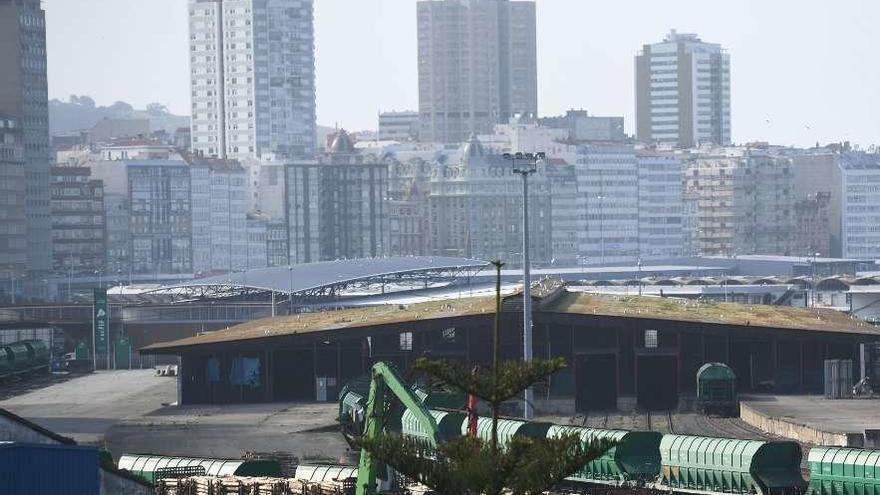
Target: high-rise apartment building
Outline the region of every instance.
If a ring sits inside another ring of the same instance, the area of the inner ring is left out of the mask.
[[[0,195],[3,199],[0,203],[0,262],[0,284],[5,296],[15,289],[15,280],[23,276],[27,269],[28,254],[27,235],[27,219],[25,211],[25,167],[22,134],[18,119],[0,114]]]
[[[802,255],[804,250],[795,245],[795,198],[791,159],[773,154],[763,149],[743,148],[719,148],[703,150],[694,154],[686,160],[683,184],[687,195],[697,201],[694,240],[698,254],[714,256],[731,256],[751,254]]]
[[[265,263],[255,266],[249,266],[247,239],[247,215],[248,211],[247,184],[247,173],[238,162],[231,160],[209,159],[197,157],[187,157],[190,167],[191,189],[193,272],[229,272],[265,266]]]
[[[630,145],[583,145],[578,148],[575,170],[579,208],[583,225],[578,231],[579,254],[592,264],[623,263],[636,262],[639,256],[639,174],[635,149]]]
[[[495,123],[506,123],[513,114],[537,114],[536,18],[534,2],[498,0],[421,0],[417,5],[420,141],[463,142],[472,134],[490,134]]]
[[[312,0],[189,0],[190,52],[192,111],[191,127],[192,149],[197,154],[242,160],[270,153],[291,157],[312,157],[316,146],[313,5]]]
[[[682,164],[680,158],[673,153],[650,150],[642,150],[637,154],[638,176],[639,242],[639,256],[641,260],[652,259],[673,258],[684,254],[683,222],[684,208],[681,183],[682,175]]]
[[[319,156],[317,161],[312,163],[296,162],[287,165],[285,178],[289,256],[290,263],[308,263],[317,261],[385,256],[389,254],[388,197],[388,164],[366,158],[355,150],[352,140],[343,129],[333,136],[328,152]]]
[[[638,140],[648,143],[662,143],[680,147],[690,147],[701,144],[727,145],[731,142],[730,125],[730,76],[729,55],[719,44],[705,43],[697,35],[680,33],[672,30],[662,42],[644,45],[642,52],[635,57],[636,93],[636,131]]]
[[[816,149],[792,155],[796,195],[798,199],[820,197],[827,197],[827,211],[830,239],[830,256],[864,259],[880,259],[880,154],[846,150]],[[807,249],[826,255],[821,248],[813,247],[815,243],[803,240],[798,247],[798,255]]]
[[[90,276],[100,273],[107,273],[109,268],[106,263],[105,224],[105,208],[102,181],[91,178],[91,170],[87,167],[62,166],[51,168],[51,196],[53,255],[53,268],[59,273],[69,275],[85,275]]]
[[[45,16],[39,0],[0,0],[0,113],[16,121],[19,127],[26,186],[24,190],[24,211],[26,216],[28,267],[30,273],[22,286],[26,292],[41,292],[32,290],[45,285],[37,283],[38,277],[34,272],[48,272],[52,267],[52,256],[49,184],[51,150],[49,144],[46,44]],[[18,194],[4,199],[21,199]]]

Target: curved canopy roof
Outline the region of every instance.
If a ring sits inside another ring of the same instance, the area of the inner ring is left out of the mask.
[[[474,259],[447,257],[387,257],[329,261],[285,266],[261,268],[192,280],[164,287],[160,290],[219,287],[270,291],[284,294],[313,292],[372,282],[390,282],[415,277],[450,272],[455,273],[466,270],[480,270],[487,266],[488,262]]]

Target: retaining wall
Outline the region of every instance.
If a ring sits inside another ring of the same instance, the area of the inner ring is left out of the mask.
[[[864,435],[860,433],[845,433],[824,431],[817,428],[796,422],[790,419],[786,419],[771,417],[755,410],[746,403],[740,402],[740,418],[747,423],[769,433],[798,441],[804,443],[816,445],[862,447],[864,446]]]

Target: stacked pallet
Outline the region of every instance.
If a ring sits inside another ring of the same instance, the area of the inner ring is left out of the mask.
[[[155,495],[354,495],[355,479],[314,482],[289,478],[226,476],[221,477],[201,476],[196,476],[187,478],[158,480],[155,485]]]

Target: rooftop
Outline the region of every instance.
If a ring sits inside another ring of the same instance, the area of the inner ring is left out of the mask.
[[[493,297],[478,297],[454,301],[443,300],[407,305],[389,305],[354,308],[260,319],[231,327],[226,329],[168,342],[157,343],[144,347],[141,351],[151,351],[166,350],[197,345],[267,338],[350,328],[355,328],[425,319],[432,319],[493,313],[495,305]]]
[[[541,308],[546,312],[556,312],[673,320],[770,328],[880,335],[880,328],[834,310],[785,306],[757,305],[668,298],[628,296],[601,296],[569,292],[549,307]]]
[[[880,336],[880,328],[833,310],[815,309],[762,305],[751,305],[653,297],[593,295],[569,292],[536,310],[542,312],[658,319],[770,328],[875,335]],[[426,302],[408,305],[389,305],[355,308],[262,319],[242,324],[226,329],[168,342],[156,343],[141,349],[151,354],[172,352],[184,347],[259,339],[343,329],[350,329],[409,321],[490,314],[494,313],[494,298],[490,296]]]
[[[162,288],[166,289],[206,287],[238,287],[286,294],[320,290],[376,280],[402,279],[412,276],[423,276],[442,273],[453,273],[466,270],[480,270],[489,264],[485,261],[464,258],[444,257],[404,257],[369,258],[330,261],[284,266],[261,268],[192,280]]]

